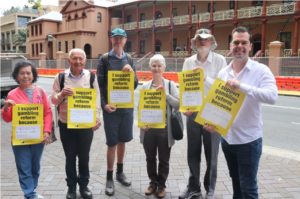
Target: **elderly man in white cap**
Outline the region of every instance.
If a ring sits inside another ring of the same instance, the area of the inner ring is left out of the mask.
[[[202,198],[200,180],[200,167],[202,143],[203,143],[206,160],[207,168],[204,179],[204,187],[206,191],[205,199],[210,199],[214,198],[214,194],[217,175],[217,163],[220,139],[220,136],[216,133],[210,133],[203,129],[203,126],[195,122],[194,120],[198,112],[187,112],[183,114],[187,115],[187,132],[188,158],[187,158],[190,171],[190,176],[186,190],[179,196],[179,199],[189,199],[193,197],[197,197]],[[214,80],[217,76],[219,71],[227,65],[225,58],[221,55],[220,55],[212,51],[217,47],[216,40],[209,29],[200,29],[196,31],[194,38],[191,39],[192,48],[198,53],[186,59],[183,66],[183,71],[188,70],[195,70],[201,67],[204,71],[205,77],[205,95],[207,95],[209,89]]]

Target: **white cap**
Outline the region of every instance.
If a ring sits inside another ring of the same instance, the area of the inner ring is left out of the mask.
[[[191,39],[191,45],[194,50],[196,46],[195,47],[195,42],[199,37],[203,39],[211,38],[212,41],[211,50],[215,50],[217,46],[217,43],[214,36],[212,35],[210,30],[208,29],[202,28],[204,29],[198,29],[195,34],[194,38]]]

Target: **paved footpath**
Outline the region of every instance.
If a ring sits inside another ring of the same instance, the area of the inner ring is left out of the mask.
[[[101,199],[112,198],[125,199],[130,198],[134,199],[147,198],[156,198],[153,196],[145,197],[143,193],[149,182],[147,177],[145,155],[142,146],[139,142],[139,132],[136,126],[134,130],[134,140],[130,142],[127,146],[125,166],[125,172],[132,181],[132,186],[127,188],[115,182],[116,188],[116,194],[112,197],[107,197],[104,192],[106,172],[106,148],[103,127],[95,132],[90,155],[90,165],[91,177],[89,186],[94,194],[94,199]],[[291,152],[270,147],[264,145],[264,151],[261,160],[258,178],[260,198],[266,198],[273,199],[277,198],[292,199],[300,199],[300,153]],[[46,146],[43,156],[41,173],[38,190],[40,194],[44,195],[46,199],[64,199],[67,189],[65,180],[64,163],[65,159],[61,143],[62,142],[58,141],[50,145]],[[2,126],[1,137],[1,199],[22,199],[22,193],[19,186],[17,174],[12,151],[10,144],[10,128],[2,120]],[[170,172],[167,183],[167,196],[164,198],[178,198],[178,196],[185,188],[189,174],[186,158],[186,137],[181,141],[176,143],[172,149],[170,164]],[[220,150],[218,170],[218,178],[216,190],[216,199],[228,199],[232,198],[232,192],[231,181],[229,177],[227,167],[222,150]],[[202,167],[201,182],[202,182],[205,165],[202,162],[201,169]]]

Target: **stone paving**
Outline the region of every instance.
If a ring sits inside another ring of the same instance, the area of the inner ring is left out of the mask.
[[[91,175],[89,187],[91,188],[95,199],[103,199],[110,198],[125,199],[130,198],[134,199],[147,198],[156,198],[153,196],[146,197],[143,193],[149,182],[146,171],[146,166],[145,155],[142,146],[139,142],[139,131],[135,124],[134,133],[134,140],[129,143],[126,150],[125,172],[132,181],[132,186],[128,188],[123,186],[116,182],[116,192],[115,196],[111,197],[106,196],[104,190],[106,174],[106,153],[105,136],[103,127],[95,132],[90,155],[90,167]],[[261,159],[259,173],[258,177],[260,198],[267,199],[283,198],[288,199],[300,199],[300,153],[287,151],[266,146],[264,146],[264,151]],[[51,145],[46,146],[43,156],[41,174],[38,188],[38,192],[43,195],[46,199],[64,199],[67,189],[65,180],[64,163],[65,159],[61,143],[59,140]],[[19,199],[23,198],[18,181],[17,173],[10,143],[10,125],[2,122],[1,133],[1,199]],[[170,164],[170,172],[167,183],[167,194],[165,198],[178,198],[178,195],[185,189],[189,174],[186,158],[186,137],[181,141],[177,142],[172,149]],[[220,148],[218,170],[218,177],[216,189],[216,199],[228,199],[232,198],[232,189],[227,167],[222,150]],[[205,165],[206,164],[202,163],[201,183],[202,182]]]

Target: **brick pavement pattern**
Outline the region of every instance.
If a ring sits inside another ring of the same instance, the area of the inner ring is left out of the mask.
[[[134,139],[127,145],[124,169],[126,174],[132,181],[132,186],[128,188],[121,185],[115,181],[116,189],[116,194],[112,197],[106,196],[104,191],[106,175],[106,153],[105,136],[103,126],[95,132],[90,155],[90,166],[91,176],[89,186],[93,193],[94,199],[104,199],[108,198],[125,199],[130,198],[134,199],[147,198],[156,198],[153,196],[145,197],[144,191],[149,182],[146,171],[146,162],[143,148],[139,141],[139,131],[135,124],[134,129]],[[261,159],[258,178],[260,198],[267,199],[283,198],[286,199],[300,199],[300,156],[297,158],[282,154],[279,156],[281,150],[277,153],[264,151]],[[64,164],[65,159],[60,140],[50,145],[46,146],[42,159],[41,174],[37,191],[47,199],[64,199],[67,189],[65,178]],[[20,189],[14,158],[10,144],[10,138],[11,134],[9,129],[11,124],[7,124],[2,121],[2,128],[6,130],[1,132],[1,199],[19,199],[24,197]],[[171,151],[170,172],[167,183],[167,194],[165,198],[170,199],[175,199],[185,189],[189,174],[186,155],[187,151],[186,142],[186,136],[184,139],[176,143]],[[223,153],[220,147],[218,170],[218,176],[216,190],[216,199],[228,199],[232,198],[232,187]],[[201,182],[202,182],[205,166],[205,161],[201,165]],[[59,137],[58,129],[55,134]],[[79,199],[79,193],[77,187],[77,194]],[[206,160],[203,156],[202,160]]]

